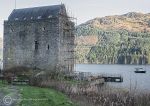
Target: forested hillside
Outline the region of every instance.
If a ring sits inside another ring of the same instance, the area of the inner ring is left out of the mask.
[[[77,27],[76,33],[77,37],[76,42],[77,43],[76,52],[77,63],[89,63],[110,64],[143,64],[147,63],[150,64],[150,14],[146,14],[131,12],[129,13],[121,15],[109,16],[108,16],[100,18],[96,18],[80,25],[78,26]]]

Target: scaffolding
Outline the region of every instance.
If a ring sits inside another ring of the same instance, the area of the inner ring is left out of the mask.
[[[61,69],[70,73],[74,71],[76,66],[75,67],[76,63],[75,54],[76,53],[75,48],[76,47],[75,40],[76,39],[75,32],[75,25],[77,24],[77,20],[76,18],[67,16],[66,14],[60,13],[59,15],[62,19],[62,24],[60,26],[62,30],[63,35],[61,41],[60,41],[63,46],[63,47],[59,49],[62,49],[60,54],[61,56],[61,61],[62,63],[60,64],[63,64],[62,68],[64,69]],[[75,19],[75,23],[74,21]]]

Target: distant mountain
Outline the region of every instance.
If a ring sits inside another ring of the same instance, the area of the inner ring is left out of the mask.
[[[88,21],[78,26],[77,27],[76,33],[77,37],[76,41],[77,45],[77,53],[76,57],[78,63],[90,63],[111,64],[141,64],[150,63],[150,13],[147,14],[132,12],[129,13],[121,15],[108,16],[100,18],[96,18]]]
[[[84,27],[89,26],[95,28],[106,30],[126,30],[134,32],[150,32],[150,13],[146,14],[139,13],[133,12],[131,12],[126,14],[120,15],[108,16],[100,18],[96,18],[92,20],[86,22],[86,23],[79,25],[79,27]]]

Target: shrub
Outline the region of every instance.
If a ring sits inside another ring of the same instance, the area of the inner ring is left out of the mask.
[[[33,74],[33,70],[29,68],[21,66],[17,66],[19,67],[13,67],[9,69],[3,70],[3,75],[5,80],[9,83],[11,83],[11,82],[13,78],[17,78],[19,80],[30,79],[30,78]]]

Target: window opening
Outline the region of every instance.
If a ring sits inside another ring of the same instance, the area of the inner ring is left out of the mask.
[[[39,45],[38,41],[35,41],[35,50],[38,50],[38,45]]]

